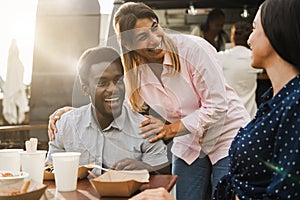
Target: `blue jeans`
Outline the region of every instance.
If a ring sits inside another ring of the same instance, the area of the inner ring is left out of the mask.
[[[176,200],[206,200],[211,198],[217,185],[219,181],[222,177],[228,173],[229,157],[226,157],[220,160],[214,165],[212,165],[208,156],[201,152],[201,156],[190,165],[181,159],[173,155],[173,174],[178,175],[178,179],[176,185]]]

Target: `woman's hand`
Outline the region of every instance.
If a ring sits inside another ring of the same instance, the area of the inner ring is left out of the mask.
[[[157,135],[149,140],[151,142],[155,142],[161,139],[167,140],[173,138],[177,136],[183,135],[188,133],[187,129],[184,126],[180,120],[173,123],[167,125],[160,120],[150,115],[145,115],[148,119],[144,121],[140,124],[140,129],[141,133],[143,136],[143,138],[146,138],[152,135]]]
[[[56,111],[49,116],[48,127],[48,136],[50,141],[54,140],[55,136],[54,132],[55,133],[57,132],[57,128],[55,124],[57,120],[59,120],[62,115],[67,112],[73,109],[73,107],[67,106],[65,106],[65,107],[57,109]]]
[[[144,191],[140,193],[129,199],[130,200],[175,200],[165,188],[161,187],[159,188],[151,189],[147,189]]]

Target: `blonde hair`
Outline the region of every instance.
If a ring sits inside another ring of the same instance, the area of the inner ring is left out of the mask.
[[[136,24],[137,20],[147,18],[156,20],[157,22],[159,21],[157,16],[151,8],[146,5],[142,3],[137,3],[129,2],[123,4],[118,10],[115,14],[114,19],[114,27],[117,34],[121,42],[122,52],[122,59],[126,77],[127,94],[130,101],[130,104],[133,109],[139,112],[143,112],[146,108],[143,105],[144,101],[140,95],[141,85],[137,68],[139,65],[144,64],[143,59],[136,51],[129,51],[124,45],[122,41],[126,41],[126,43],[133,43],[133,38],[131,37],[130,30],[133,30]],[[180,64],[179,60],[178,51],[176,47],[170,38],[166,35],[163,36],[163,41],[168,53],[170,54],[172,65],[171,67],[174,68],[175,72],[180,72]]]

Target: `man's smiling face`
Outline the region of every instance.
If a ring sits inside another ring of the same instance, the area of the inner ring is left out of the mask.
[[[113,119],[117,117],[121,114],[123,102],[125,97],[125,87],[123,79],[123,75],[122,66],[116,62],[111,63],[105,62],[100,62],[102,63],[95,64],[91,66],[90,76],[89,81],[89,85],[90,97],[93,104],[96,109],[102,116],[106,118]]]

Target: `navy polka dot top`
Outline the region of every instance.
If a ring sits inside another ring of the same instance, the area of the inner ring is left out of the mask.
[[[300,199],[300,106],[300,74],[292,80],[273,97],[273,91],[271,87],[263,96],[263,101],[258,110],[255,117],[245,128],[241,128],[234,140],[229,151],[230,159],[230,170],[229,174],[226,178],[226,187],[231,193],[223,194],[226,200],[230,196],[238,195],[239,199],[291,199],[293,200]]]

